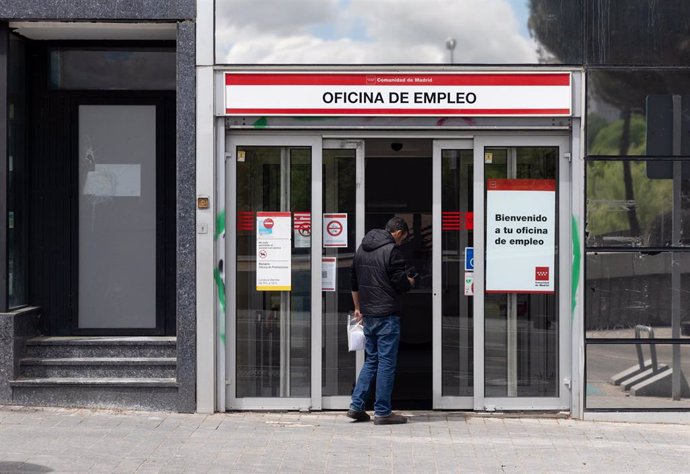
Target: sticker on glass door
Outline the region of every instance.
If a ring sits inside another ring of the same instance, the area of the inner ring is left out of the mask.
[[[256,291],[291,291],[291,212],[257,212],[257,247],[256,270]]]

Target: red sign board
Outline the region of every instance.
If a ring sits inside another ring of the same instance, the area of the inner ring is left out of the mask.
[[[306,73],[272,72],[261,73],[247,72],[226,72],[225,77],[225,115],[350,116],[570,116],[572,109],[571,73],[567,72],[531,72],[405,73],[356,73],[322,72]]]

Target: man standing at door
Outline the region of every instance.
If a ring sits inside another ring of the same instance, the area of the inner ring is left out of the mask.
[[[355,318],[362,320],[366,339],[365,350],[366,358],[355,387],[347,416],[357,421],[369,421],[370,417],[365,410],[365,403],[372,383],[375,377],[375,424],[400,424],[408,422],[406,417],[392,412],[391,399],[397,362],[397,357],[400,333],[401,296],[415,284],[414,278],[407,273],[405,259],[399,247],[408,235],[409,230],[406,222],[401,217],[393,217],[388,222],[385,229],[375,229],[367,233],[355,255],[351,269],[351,287],[355,310]]]

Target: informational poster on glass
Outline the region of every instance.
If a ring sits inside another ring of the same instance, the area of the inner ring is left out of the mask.
[[[337,288],[336,286],[337,264],[337,257],[322,257],[322,291],[329,292],[335,292]]]
[[[486,274],[486,293],[554,293],[554,288],[556,185],[555,180],[509,179],[489,179],[487,183]]]
[[[293,217],[294,237],[294,248],[309,248],[311,240],[311,212],[295,212]]]
[[[257,291],[291,291],[291,245],[292,229],[290,212],[257,212],[256,216],[257,222],[256,287]]]
[[[328,248],[344,248],[348,246],[347,217],[347,213],[334,213],[330,214],[323,214],[323,247]]]

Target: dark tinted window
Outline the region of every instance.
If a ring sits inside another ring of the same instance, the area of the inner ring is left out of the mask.
[[[637,155],[662,156],[679,154],[690,156],[690,70],[673,70],[589,69],[587,77],[588,96],[587,101],[587,154],[592,155],[603,155],[614,156]],[[674,117],[680,121],[680,150],[674,153],[672,133]]]
[[[648,247],[690,247],[690,162],[659,159],[645,160],[592,160],[587,162],[586,169],[587,182],[586,191],[587,247]],[[674,185],[673,174],[677,172],[681,179]],[[673,236],[673,220],[677,225],[678,236]],[[674,213],[674,195],[678,196],[677,207]]]
[[[529,26],[532,36],[537,40],[540,50],[541,62],[546,62],[566,64],[581,64],[583,60],[582,46],[583,42],[583,0],[556,1],[552,0],[529,0],[529,7],[530,13]]]
[[[21,306],[28,303],[28,218],[27,193],[28,168],[27,157],[27,106],[25,46],[24,40],[13,34],[9,34],[8,77],[8,124],[7,135],[8,167],[7,171],[8,187],[6,225],[7,223],[7,258],[8,268],[7,291],[9,308]]]
[[[690,33],[690,3],[686,0],[665,0],[661,1],[643,0],[587,0],[587,11],[589,28],[587,42],[588,64],[659,65],[682,66],[690,64],[690,49],[687,44]]]
[[[585,327],[587,338],[636,338],[635,328],[638,324],[653,327],[655,338],[672,338],[672,291],[672,254],[675,253],[675,259],[681,270],[681,312],[690,305],[690,295],[687,291],[690,284],[690,252],[611,252],[588,252],[586,263],[587,272],[586,281],[587,296],[586,300]]]
[[[685,383],[686,376],[690,371],[690,345],[680,344],[657,344],[644,343],[640,344],[588,344],[586,350],[586,408],[610,410],[623,409],[661,409],[685,411],[690,408],[690,404]],[[680,374],[678,387],[684,387],[674,394],[671,381],[675,374]],[[639,365],[642,358],[644,370],[656,374],[652,377],[638,376],[643,370]]]
[[[176,85],[176,55],[174,49],[151,49],[141,50],[119,49],[66,49],[58,48],[50,52],[50,87],[58,89],[105,90],[174,90]]]

